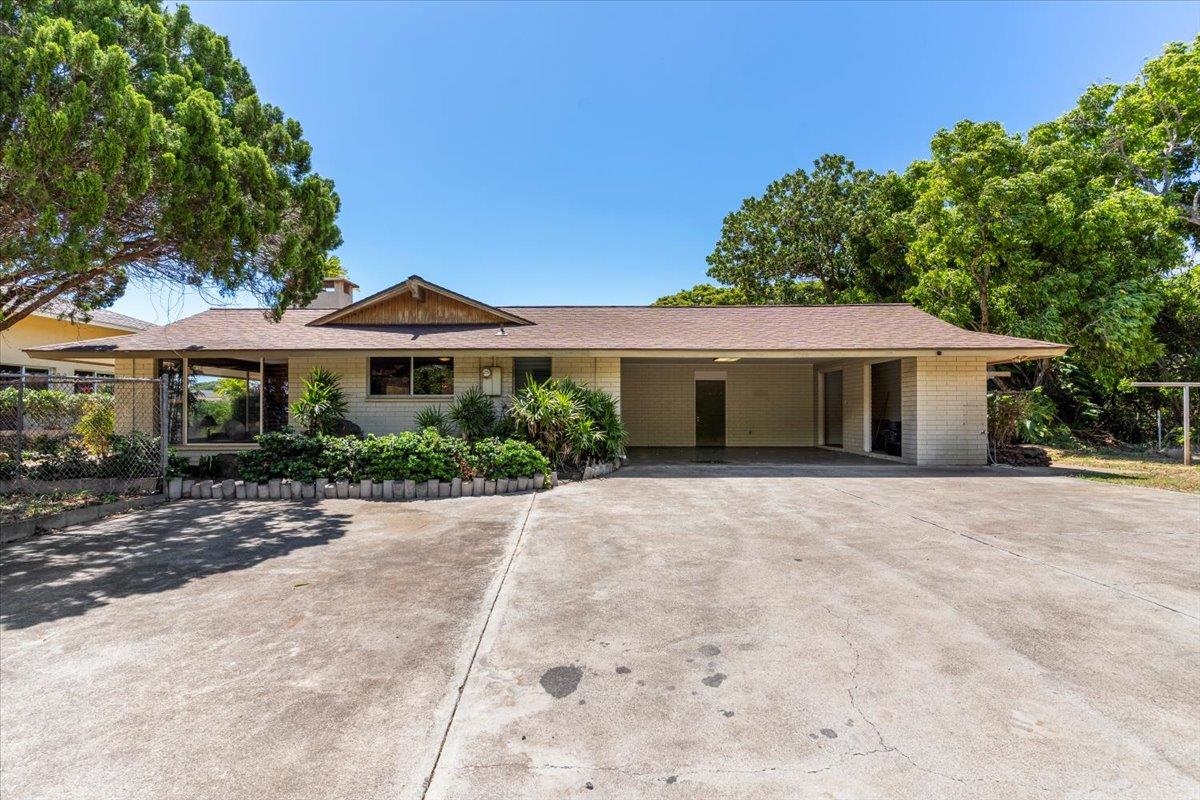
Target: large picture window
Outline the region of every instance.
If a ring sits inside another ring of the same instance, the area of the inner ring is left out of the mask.
[[[228,358],[216,359],[189,359],[187,381],[187,439],[189,443],[248,442],[261,431],[262,377],[261,362]]]
[[[371,395],[396,397],[442,395],[454,395],[454,361],[452,357],[371,357],[369,361],[369,390]]]

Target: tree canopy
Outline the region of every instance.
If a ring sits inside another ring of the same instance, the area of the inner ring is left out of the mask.
[[[83,316],[118,299],[132,277],[212,288],[225,295],[248,289],[277,315],[290,305],[306,302],[320,290],[329,251],[342,242],[335,222],[340,203],[331,181],[311,172],[311,150],[299,123],[260,99],[245,67],[232,56],[227,39],[192,20],[185,5],[171,10],[155,0],[4,0],[0,5],[0,287],[0,330],[56,299]]]
[[[1082,424],[1131,428],[1136,402],[1124,393],[1122,378],[1195,379],[1200,373],[1200,271],[1194,265],[1200,230],[1200,37],[1190,44],[1171,43],[1129,83],[1092,86],[1068,112],[1023,134],[1008,131],[998,122],[963,121],[932,136],[929,155],[897,174],[860,170],[845,155],[822,155],[809,173],[802,169],[780,178],[725,218],[707,270],[719,285],[703,284],[657,301],[667,305],[720,305],[738,298],[757,303],[908,301],[962,327],[1069,343],[1072,351],[1056,362],[1018,369],[1015,379],[1029,386],[1045,384],[1069,415]]]

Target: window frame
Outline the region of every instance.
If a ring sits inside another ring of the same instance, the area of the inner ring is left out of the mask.
[[[443,355],[432,354],[419,356],[409,355],[404,356],[388,355],[367,356],[366,361],[366,400],[371,401],[404,401],[451,398],[455,396],[455,376],[454,371],[455,357]],[[407,394],[378,394],[372,392],[372,362],[376,359],[407,359],[409,367],[409,390]],[[450,392],[434,394],[416,393],[415,358],[431,359],[440,361],[444,359],[450,371]]]
[[[181,381],[182,403],[181,446],[194,447],[227,448],[256,447],[257,443],[252,440],[241,442],[230,441],[222,442],[205,441],[191,442],[189,436],[191,407],[188,401],[188,382],[191,376],[190,367],[191,358],[183,357]],[[259,366],[258,393],[259,397],[258,410],[258,428],[260,435],[263,430],[263,367],[264,359],[260,356],[257,360]],[[195,359],[199,361],[211,360],[211,357]],[[256,360],[247,358],[241,360],[250,361]]]

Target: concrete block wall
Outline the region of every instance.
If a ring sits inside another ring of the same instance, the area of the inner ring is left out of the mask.
[[[967,355],[943,355],[915,359],[916,385],[916,460],[921,465],[984,465],[987,461],[986,358]],[[906,418],[903,425],[907,428],[910,421]]]
[[[118,434],[137,432],[157,435],[157,425],[158,407],[160,400],[159,389],[156,384],[135,385],[128,384],[115,387],[115,418],[114,431]],[[157,378],[155,359],[145,358],[143,359],[119,359],[114,362],[114,373],[116,377],[137,378]]]
[[[616,357],[556,357],[552,358],[551,375],[555,378],[570,378],[575,381],[607,392],[616,399],[619,411],[621,400],[621,359]]]
[[[630,446],[691,447],[695,445],[695,376],[697,371],[724,373],[726,382],[726,446],[812,446],[815,442],[814,407],[815,399],[813,369],[811,364],[656,364],[652,362],[626,362],[621,368],[622,415],[630,434]]]
[[[900,370],[901,400],[901,450],[904,460],[915,463],[918,445],[919,423],[917,417],[917,360],[913,358],[901,359]]]

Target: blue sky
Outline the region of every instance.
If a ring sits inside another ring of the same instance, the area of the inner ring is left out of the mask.
[[[926,154],[932,133],[963,118],[1000,120],[1011,130],[1021,130],[1067,110],[1090,82],[1127,80],[1169,40],[1191,39],[1200,27],[1195,3],[600,4],[199,2],[191,4],[195,18],[229,37],[235,55],[247,65],[261,96],[301,122],[314,148],[314,168],[335,181],[342,200],[343,264],[367,293],[416,274],[492,304],[638,304],[705,280],[706,261],[725,215],[776,177],[837,151],[874,170],[900,169]],[[201,310],[210,303],[198,295],[133,287],[114,309],[160,323]]]

